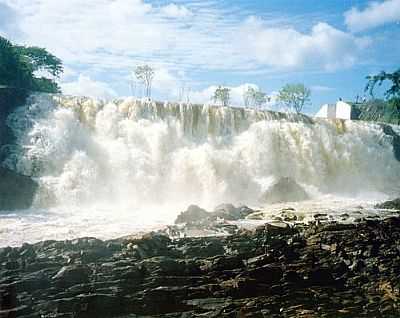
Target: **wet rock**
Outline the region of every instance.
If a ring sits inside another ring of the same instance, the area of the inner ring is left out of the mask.
[[[68,287],[72,286],[76,284],[85,283],[89,281],[89,276],[91,272],[90,268],[88,266],[82,265],[69,265],[71,266],[66,266],[62,267],[60,271],[53,277],[53,280],[57,282],[57,284],[64,287]]]
[[[38,187],[37,183],[27,176],[21,175],[11,170],[0,167],[0,214],[2,210],[14,210],[25,209],[29,208],[32,204],[36,191]]]
[[[189,237],[172,240],[158,232],[136,237],[132,236],[106,242],[90,238],[59,242],[48,241],[16,248],[0,248],[0,304],[8,307],[0,313],[23,318],[42,317],[82,318],[97,317],[219,317],[399,317],[400,313],[397,303],[400,298],[398,275],[400,268],[400,217],[392,217],[384,220],[362,221],[357,224],[342,224],[334,223],[302,225],[294,224],[265,225],[254,230],[242,230],[231,236],[215,237]],[[87,260],[87,256],[100,255]]]
[[[234,205],[230,204],[222,204],[218,206],[217,206],[212,214],[217,217],[226,220],[237,220],[246,218],[248,215],[254,212],[253,210],[246,206],[235,207]]]
[[[176,260],[165,256],[156,257],[150,258],[140,262],[140,266],[143,266],[147,273],[150,274],[175,275],[178,275],[184,273],[186,268],[185,263]]]
[[[265,230],[272,235],[283,235],[290,234],[292,231],[291,226],[290,228],[289,224],[282,222],[270,222],[265,225]]]
[[[326,268],[319,268],[314,270],[313,270],[307,274],[306,281],[311,285],[326,286],[332,284],[334,281],[332,274],[330,269]]]
[[[242,274],[241,274],[237,277],[249,277],[263,283],[268,283],[270,284],[279,282],[283,275],[283,272],[281,268],[277,266],[269,265],[265,265],[260,267],[246,271]]]
[[[264,193],[260,199],[261,202],[270,203],[270,204],[274,203],[289,202],[303,201],[309,199],[309,197],[305,190],[295,181],[288,177],[283,177],[276,182]]]
[[[171,253],[169,246],[171,242],[170,238],[164,234],[160,233],[151,232],[142,236],[140,239],[136,239],[132,240],[128,239],[125,243],[126,251],[136,257],[142,259],[157,256],[163,256],[170,255]]]
[[[240,257],[234,256],[221,256],[211,260],[207,265],[202,268],[203,270],[210,271],[214,271],[231,270],[243,267],[244,265],[243,261]]]
[[[376,203],[375,208],[382,209],[387,209],[400,210],[400,198],[397,198],[397,199],[386,201],[382,203],[377,204]]]
[[[183,312],[184,311],[191,308],[185,304],[183,300],[187,294],[186,288],[178,287],[161,286],[153,289],[146,290],[144,294],[145,310],[154,314],[162,314],[179,311]]]
[[[198,222],[206,219],[211,215],[207,211],[195,205],[190,205],[186,211],[180,213],[175,221],[175,224],[183,223],[187,223],[188,224]]]
[[[298,220],[298,218],[296,214],[295,215],[295,210],[291,208],[287,209],[285,209],[281,212],[282,220],[286,222],[293,222]]]
[[[384,133],[392,138],[393,152],[394,155],[397,160],[400,161],[400,136],[393,130],[392,126],[383,123],[379,125],[382,127]]]

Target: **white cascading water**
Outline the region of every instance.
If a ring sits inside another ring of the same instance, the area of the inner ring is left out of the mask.
[[[172,222],[178,213],[192,203],[209,209],[224,202],[254,206],[260,205],[259,198],[272,182],[281,176],[290,176],[305,187],[315,200],[329,193],[338,196],[368,197],[398,193],[400,189],[400,164],[394,156],[391,137],[386,135],[378,124],[349,121],[312,120],[304,116],[238,108],[149,103],[129,99],[106,103],[86,98],[45,95],[33,95],[28,105],[20,108],[9,116],[8,122],[17,138],[17,147],[7,149],[9,155],[3,164],[24,174],[35,176],[41,186],[33,209],[23,217],[10,217],[7,223],[0,223],[0,231],[22,231],[24,237],[19,237],[14,241],[0,238],[0,244],[17,244],[24,240],[32,241],[48,238],[62,238],[86,235],[105,237],[116,236]]]

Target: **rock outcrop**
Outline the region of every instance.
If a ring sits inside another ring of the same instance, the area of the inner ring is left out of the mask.
[[[400,161],[400,136],[393,130],[392,126],[385,124],[381,124],[381,126],[383,130],[384,133],[392,138],[393,152],[394,155],[397,160]]]
[[[354,224],[327,223],[319,225],[277,226],[269,224],[252,231],[242,231],[231,236],[200,238],[185,238],[173,240],[161,233],[151,233],[139,238],[127,238],[105,241],[92,238],[85,238],[68,241],[46,241],[31,245],[27,244],[17,248],[0,248],[0,316],[25,318],[42,317],[227,317],[400,317],[400,250],[400,217],[393,217],[382,221],[370,220]]]
[[[13,138],[12,134],[9,128],[6,124],[6,120],[8,115],[16,109],[16,108],[24,103],[26,99],[27,93],[26,91],[14,88],[2,87],[0,84],[0,150],[4,144],[11,143]],[[0,163],[2,160],[2,156],[0,151]]]
[[[11,170],[0,167],[0,214],[2,210],[11,210],[26,209],[30,207],[34,199],[36,191],[38,187],[37,183],[28,176],[21,175]]]
[[[288,177],[283,177],[276,182],[264,193],[260,199],[260,202],[274,204],[272,203],[291,202],[301,201],[309,199],[309,197],[305,190],[295,181]]]
[[[399,210],[400,212],[400,198],[397,198],[397,199],[386,201],[375,205],[375,208],[382,209],[388,209]]]

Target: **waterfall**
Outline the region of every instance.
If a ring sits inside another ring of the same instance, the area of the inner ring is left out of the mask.
[[[400,131],[399,127],[356,121],[315,120],[305,116],[250,109],[150,102],[128,99],[105,102],[87,98],[40,94],[29,97],[27,104],[8,116],[7,123],[16,137],[15,143],[1,148],[2,165],[35,178],[39,185],[34,205],[30,210],[9,213],[0,218],[0,246],[9,245],[18,246],[25,242],[35,242],[47,239],[62,239],[89,236],[108,238],[149,230],[173,223],[178,213],[192,203],[210,209],[221,203],[245,204],[271,210],[270,214],[281,207],[266,206],[258,200],[272,183],[282,177],[291,177],[305,189],[312,199],[295,207],[307,214],[317,211],[331,211],[335,215],[352,210],[358,211],[361,203],[366,207],[363,213],[367,213],[374,200],[400,193],[400,163],[394,155],[393,140]]]
[[[36,202],[37,206],[72,205],[111,203],[135,208],[150,205],[169,205],[184,206],[193,203],[208,207],[224,202],[256,204],[263,191],[275,180],[284,176],[290,176],[305,187],[314,196],[325,193],[334,193],[352,195],[375,192],[390,194],[400,190],[400,164],[394,157],[391,136],[386,135],[379,124],[353,121],[312,120],[306,116],[251,109],[151,102],[128,99],[104,102],[88,98],[38,94],[32,96],[26,106],[20,108],[8,117],[8,123],[17,138],[17,146],[9,147],[5,165],[22,173],[34,176],[41,185]]]

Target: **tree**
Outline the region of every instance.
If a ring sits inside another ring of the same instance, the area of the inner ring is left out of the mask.
[[[135,75],[139,81],[141,81],[145,87],[145,93],[146,97],[151,97],[151,91],[152,83],[155,73],[153,68],[148,65],[144,65],[142,66],[137,66],[135,70]]]
[[[218,86],[218,87],[215,91],[213,97],[212,97],[215,103],[220,102],[221,105],[224,106],[228,106],[230,101],[230,89],[226,87]]]
[[[36,73],[39,71],[45,71],[55,78],[59,77],[63,70],[62,61],[42,48],[36,47],[30,47],[14,45],[9,41],[1,36],[0,39],[0,84],[29,91],[37,91],[53,93],[61,92],[58,86],[54,79],[50,79],[43,76],[38,77]]]
[[[396,98],[400,98],[400,67],[399,69],[392,73],[386,73],[385,71],[381,71],[379,74],[375,75],[367,76],[366,78],[368,81],[365,88],[365,91],[369,91],[370,94],[373,98],[373,91],[377,83],[380,87],[384,81],[391,81],[391,87],[385,92],[385,96],[387,99]]]
[[[310,102],[310,97],[311,93],[310,89],[309,89],[302,84],[287,84],[280,90],[277,99],[290,109],[294,109],[297,113],[301,112],[304,106]]]
[[[380,108],[374,109],[374,113],[379,114],[378,120],[380,120],[391,123],[398,124],[400,123],[400,69],[399,69],[392,73],[388,73],[383,71],[376,75],[367,76],[366,78],[368,81],[365,88],[365,91],[368,91],[372,98],[372,100],[375,100],[374,95],[374,90],[376,85],[381,86],[383,82],[387,81],[391,82],[390,88],[386,90],[384,94],[385,100]],[[372,112],[370,107],[368,107],[368,103],[366,103],[361,111],[368,115]]]
[[[262,92],[259,88],[256,89],[252,87],[248,87],[246,91],[244,91],[243,95],[244,103],[246,107],[251,107],[253,106],[257,108],[261,107],[262,105],[268,101],[268,96],[267,98],[266,93]]]

